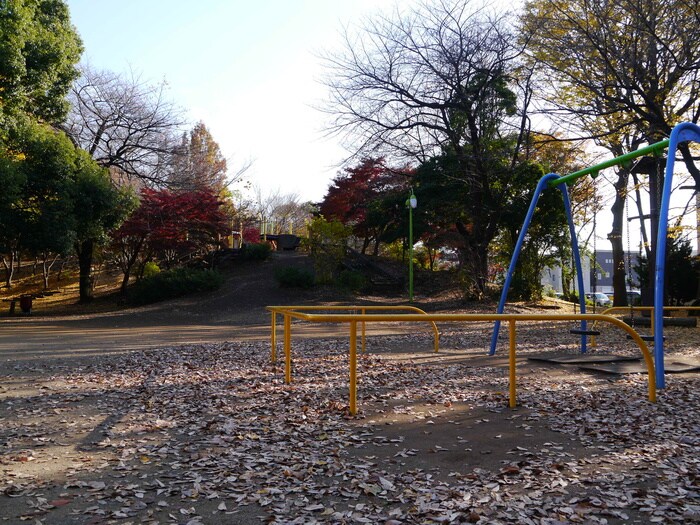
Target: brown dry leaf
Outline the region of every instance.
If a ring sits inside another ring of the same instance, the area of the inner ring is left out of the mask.
[[[656,406],[644,400],[645,378],[633,376],[614,380],[573,371],[552,374],[534,367],[518,376],[519,407],[515,413],[506,408],[507,374],[498,365],[472,366],[468,359],[449,359],[434,366],[422,361],[369,354],[359,362],[359,402],[368,417],[347,417],[347,339],[309,340],[294,340],[294,385],[283,385],[283,370],[270,367],[267,343],[247,342],[161,348],[105,358],[98,366],[56,371],[65,381],[26,403],[5,404],[0,436],[8,445],[9,457],[33,456],[36,461],[49,460],[48,450],[79,432],[93,460],[80,451],[64,488],[82,489],[79,498],[49,496],[70,501],[97,523],[119,520],[203,523],[203,507],[219,497],[218,512],[251,513],[255,522],[276,524],[385,523],[520,523],[524,524],[649,522],[674,524],[698,521],[698,501],[700,381],[696,378],[673,378]],[[556,343],[552,328],[524,328],[519,331],[518,351],[522,354],[541,352],[543,342],[576,352],[573,342]],[[452,348],[482,350],[485,326],[454,329],[441,339],[447,357],[456,355]],[[32,510],[47,507],[42,479],[22,484],[0,478],[2,493],[32,502]],[[423,334],[371,338],[371,346],[408,348],[425,343]],[[447,427],[462,429],[465,439],[441,437]],[[75,418],[71,411],[86,404],[91,408]],[[616,343],[623,352],[628,343],[621,338]],[[430,447],[442,453],[426,454]]]

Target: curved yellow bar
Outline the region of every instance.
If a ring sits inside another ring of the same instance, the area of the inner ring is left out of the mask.
[[[648,311],[652,312],[650,319],[650,335],[654,335],[654,314],[653,316],[654,306],[616,306],[618,307],[613,306],[606,309],[601,312],[601,315],[609,315],[613,313],[625,313],[637,311]],[[664,306],[664,310],[673,311],[700,311],[700,306]],[[597,347],[595,336],[591,336],[591,347]],[[595,328],[597,321],[594,321],[592,327]]]
[[[410,311],[419,313],[425,315],[429,315],[425,311],[415,306],[403,305],[377,305],[355,306],[340,305],[330,306],[305,305],[303,306],[267,306],[266,309],[271,312],[272,321],[271,356],[272,363],[276,361],[276,318],[277,314],[285,316],[285,312],[294,311],[355,311],[359,310],[364,315],[366,311]],[[426,321],[431,323],[434,335],[434,352],[439,353],[439,331],[435,322],[431,320]],[[365,353],[365,322],[362,322],[362,335],[361,339],[362,343],[362,353]]]

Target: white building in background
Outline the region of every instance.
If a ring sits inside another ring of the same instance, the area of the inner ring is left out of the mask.
[[[597,261],[596,275],[591,271],[592,259],[582,255],[581,261],[584,278],[584,293],[595,292],[601,292],[612,295],[613,291],[612,275],[613,277],[613,258],[612,251],[607,250],[605,251],[598,251],[596,255]],[[546,287],[550,287],[556,292],[563,292],[562,279],[562,270],[560,266],[555,267],[547,267],[543,272],[541,278],[542,285]],[[639,287],[639,281],[634,268],[637,265],[638,253],[631,253],[628,262],[628,254],[625,252],[625,263],[627,267],[631,263],[631,271],[633,286],[634,290]],[[595,281],[595,290],[592,288]]]
[[[562,267],[558,265],[553,267],[547,267],[543,270],[541,278],[541,284],[546,288],[551,287],[555,292],[559,293],[563,292],[563,284]],[[584,285],[584,293],[587,293],[591,291],[591,274],[590,269],[591,261],[588,257],[582,256],[581,261]],[[576,280],[575,288],[578,289],[577,278]]]

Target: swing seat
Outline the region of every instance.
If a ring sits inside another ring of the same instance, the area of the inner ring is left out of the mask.
[[[639,334],[641,339],[646,342],[650,341],[654,342],[654,335],[650,335],[644,334],[646,335]],[[632,340],[632,336],[631,335],[627,335],[627,339]],[[663,341],[665,341],[667,336],[663,336]]]
[[[568,332],[574,335],[580,335],[597,336],[601,335],[601,332],[596,330],[592,330],[586,329],[587,330],[577,329],[572,329]]]

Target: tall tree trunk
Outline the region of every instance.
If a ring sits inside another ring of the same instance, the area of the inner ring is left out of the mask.
[[[464,242],[464,246],[461,250],[462,268],[467,281],[466,293],[467,297],[471,299],[482,300],[485,295],[488,276],[488,251],[489,239],[486,238],[485,229],[457,222],[456,226],[458,231]]]
[[[2,262],[5,269],[5,285],[8,289],[12,288],[13,282],[13,278],[15,270],[16,254],[16,250],[10,250],[9,256],[9,260],[4,254],[2,257]]]
[[[50,272],[53,266],[56,262],[60,254],[56,254],[49,263],[50,256],[50,252],[42,252],[42,273],[44,285],[44,290],[47,290],[49,287],[49,280]]]
[[[613,255],[613,280],[614,306],[627,306],[627,300],[625,257],[625,252],[623,242],[623,227],[625,203],[627,196],[627,186],[629,174],[626,170],[619,172],[617,181],[614,185],[615,189],[615,199],[611,208],[613,219],[612,229],[608,235],[608,238],[611,244]]]
[[[144,244],[145,238],[141,238],[135,247],[133,247],[130,254],[125,248],[122,252],[123,261],[124,261],[122,266],[123,276],[122,282],[120,288],[120,292],[123,296],[127,293],[128,284],[130,279],[130,276],[134,266],[138,260],[138,257]]]
[[[80,242],[76,245],[79,267],[79,301],[84,303],[92,301],[94,297],[91,279],[92,265],[94,253],[94,241],[90,239]]]
[[[426,246],[427,251],[429,259],[429,268],[431,272],[434,271],[434,267],[437,253],[437,249],[429,248],[431,247]]]
[[[57,283],[61,282],[61,281],[63,277],[63,272],[66,266],[70,259],[70,258],[71,257],[63,255],[60,266],[56,277]]]
[[[371,242],[371,238],[369,236],[365,236],[363,240],[363,244],[362,246],[361,253],[364,255]]]
[[[123,275],[122,282],[120,286],[120,292],[122,295],[126,295],[128,289],[128,285],[130,278],[130,272],[124,272]]]

